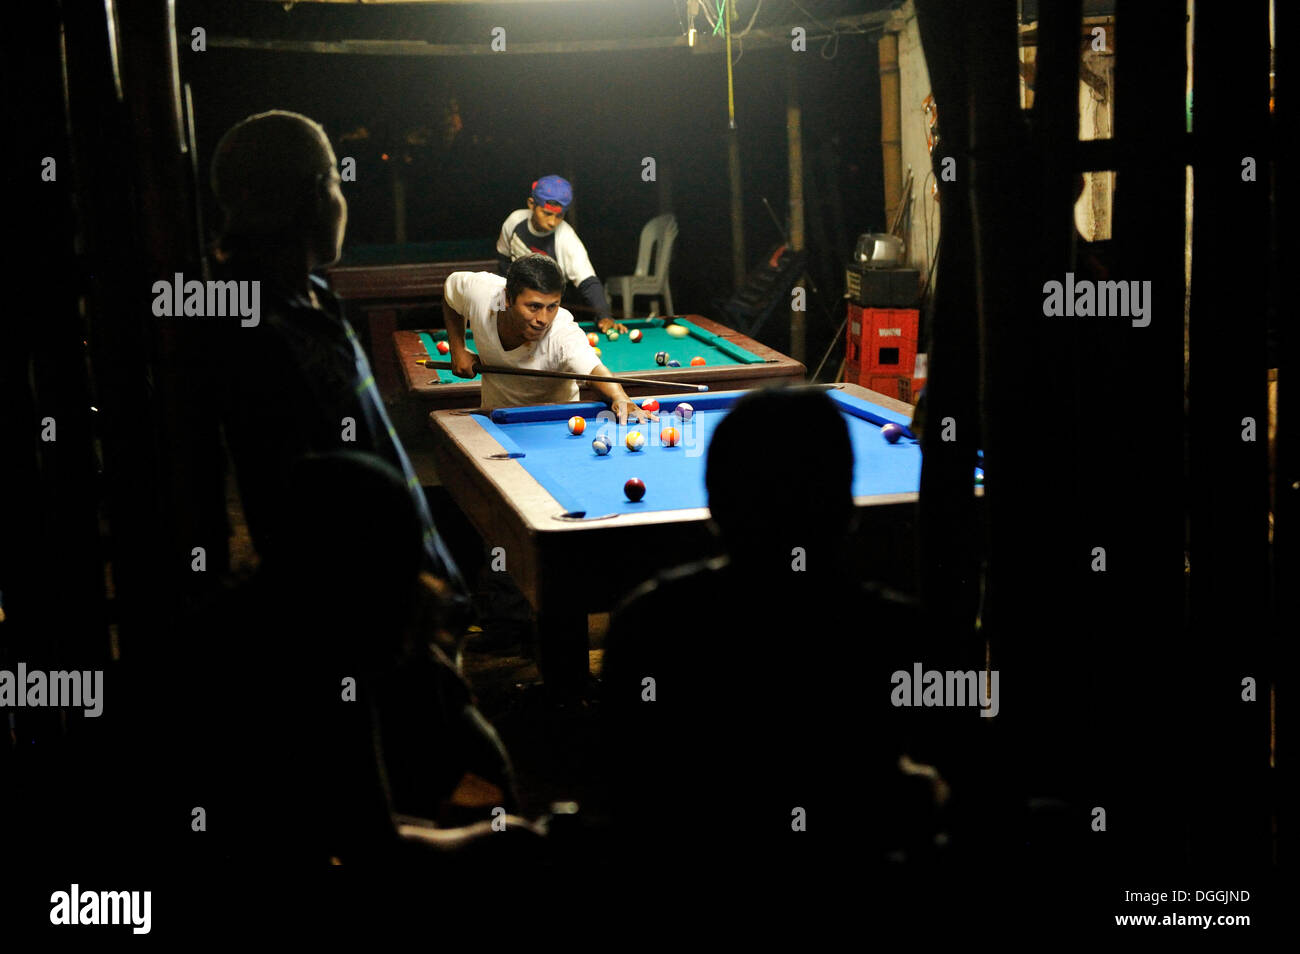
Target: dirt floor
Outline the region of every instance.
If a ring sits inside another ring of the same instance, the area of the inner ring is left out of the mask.
[[[583,816],[602,817],[605,808],[601,782],[602,759],[598,702],[588,702],[559,709],[547,703],[535,662],[513,650],[476,651],[467,646],[462,669],[474,690],[483,715],[496,727],[513,762],[523,812],[528,818],[544,814],[554,801],[576,801]],[[590,645],[598,647],[608,626],[608,614],[589,617]],[[599,674],[603,650],[594,647],[589,653],[591,672]]]

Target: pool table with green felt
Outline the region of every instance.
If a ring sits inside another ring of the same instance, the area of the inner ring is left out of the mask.
[[[332,292],[343,303],[345,312],[357,329],[366,347],[381,392],[390,399],[399,386],[400,374],[389,343],[397,327],[399,314],[408,310],[434,307],[440,300],[446,277],[455,271],[493,271],[496,267],[495,246],[492,240],[471,239],[382,245],[356,245],[345,249],[339,262],[325,270]]]
[[[624,388],[633,396],[663,393],[664,384],[635,384],[636,377],[687,384],[703,384],[715,390],[743,389],[781,381],[800,383],[807,369],[799,362],[731,329],[696,314],[669,319],[661,318],[625,319],[622,324],[642,332],[643,339],[635,344],[626,333],[613,342],[599,335],[600,360],[615,374],[630,376]],[[430,370],[419,363],[424,360],[448,361],[448,357],[437,352],[435,343],[446,338],[445,330],[394,333],[394,340],[408,398],[426,411],[479,406],[479,379],[457,379],[450,371]],[[655,354],[663,350],[683,365],[677,368],[656,365]],[[675,338],[665,330],[668,322],[682,325],[689,335]],[[599,400],[594,389],[582,388],[583,400]],[[703,367],[691,367],[689,361],[698,355],[707,361]],[[585,332],[595,332],[595,322],[578,322]],[[466,343],[474,350],[471,329]]]

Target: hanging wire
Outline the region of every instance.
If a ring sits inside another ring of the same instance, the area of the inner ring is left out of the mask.
[[[743,30],[738,33],[734,34],[737,38],[744,38],[752,29],[763,4],[763,0],[758,0],[753,13],[749,21]]]

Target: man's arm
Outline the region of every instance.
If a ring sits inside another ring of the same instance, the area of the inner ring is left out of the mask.
[[[466,320],[460,309],[467,307],[462,301],[462,285],[465,278],[471,273],[459,272],[448,276],[444,284],[444,292],[442,304],[444,324],[447,334],[453,372],[457,377],[473,378],[476,356],[469,351],[465,343]]]
[[[564,331],[560,351],[561,357],[558,365],[552,369],[613,378],[613,372],[600,362],[577,323],[571,321],[571,315],[568,326]],[[634,416],[637,421],[643,423],[648,419],[657,420],[657,416],[649,415],[635,404],[619,383],[613,382],[593,382],[588,382],[609,402],[611,409],[617,416],[620,425],[625,424],[629,416]]]
[[[609,382],[589,382],[604,397],[617,417],[620,425],[625,424],[629,416],[634,416],[638,423],[645,423],[649,420],[658,420],[657,416],[642,410],[627,394],[620,384]],[[602,362],[588,373],[600,376],[613,376],[613,374]]]
[[[628,328],[610,316],[610,310],[602,284],[596,275],[585,247],[571,226],[564,223],[556,235],[556,253],[566,273],[566,277],[577,289],[587,304],[595,313],[598,329],[602,334],[611,330],[627,334]]]
[[[602,334],[612,329],[621,333],[627,333],[627,327],[610,316],[610,310],[604,290],[603,285],[594,274],[577,285],[579,292],[596,316],[598,329]]]
[[[504,221],[497,240],[496,246],[497,268],[498,274],[505,276],[512,261],[511,252],[512,214]]]

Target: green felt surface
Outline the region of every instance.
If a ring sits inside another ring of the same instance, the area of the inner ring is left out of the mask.
[[[728,366],[764,363],[764,359],[726,339],[713,334],[683,319],[677,319],[675,323],[685,326],[691,334],[685,337],[675,337],[667,333],[663,318],[623,320],[628,328],[642,331],[643,339],[634,344],[628,335],[623,334],[613,343],[601,334],[597,345],[601,350],[600,359],[614,374],[659,370],[655,357],[657,351],[666,351],[672,359],[680,360],[682,367],[689,367],[691,359],[697,355],[704,358],[708,367]],[[436,349],[436,342],[447,339],[445,329],[420,333],[419,338],[433,360],[449,360],[449,356],[439,354]],[[475,379],[458,378],[449,371],[437,370],[439,383],[462,382]],[[595,332],[595,322],[578,322],[584,332]],[[466,334],[467,346],[476,353],[472,330]]]

